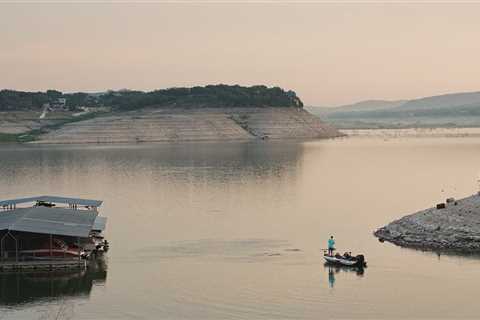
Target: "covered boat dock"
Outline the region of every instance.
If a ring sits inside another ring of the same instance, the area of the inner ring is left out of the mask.
[[[43,269],[76,268],[86,266],[85,259],[89,251],[96,250],[91,235],[103,231],[106,225],[106,218],[98,216],[98,209],[103,201],[52,196],[32,197],[0,201],[0,270],[25,269]]]

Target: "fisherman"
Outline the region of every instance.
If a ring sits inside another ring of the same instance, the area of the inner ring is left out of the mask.
[[[329,256],[333,256],[333,252],[335,249],[335,241],[333,237],[332,235],[328,241],[328,254]]]

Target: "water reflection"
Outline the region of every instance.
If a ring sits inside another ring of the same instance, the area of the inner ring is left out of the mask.
[[[335,275],[333,269],[333,267],[329,267],[328,270],[328,276],[329,284],[330,288],[333,288],[335,283]]]
[[[0,305],[9,306],[15,306],[29,304],[39,301],[77,297],[88,297],[94,285],[102,285],[106,282],[107,276],[107,269],[104,261],[99,260],[95,262],[90,263],[88,270],[78,271],[66,271],[33,273],[23,273],[19,272],[13,273],[0,273]]]
[[[336,275],[343,272],[344,273],[351,273],[349,274],[355,273],[357,277],[363,277],[365,273],[365,268],[363,267],[350,267],[338,265],[334,265],[329,263],[325,263],[324,266],[325,270],[327,270],[328,274],[328,280],[329,286],[330,288],[334,288],[336,280]]]
[[[469,260],[474,261],[480,261],[480,252],[466,250],[462,251],[448,250],[449,249],[442,250],[434,249],[422,248],[411,246],[399,246],[390,243],[382,242],[383,244],[391,247],[392,246],[402,251],[407,252],[413,252],[421,255],[427,257],[435,257],[438,262],[445,258],[450,259],[459,259],[467,261]]]
[[[18,177],[53,176],[58,175],[75,178],[72,173],[76,172],[91,173],[95,171],[114,175],[119,172],[128,172],[133,173],[148,168],[151,173],[162,172],[167,176],[188,181],[189,178],[208,178],[209,182],[220,179],[242,178],[244,174],[252,174],[256,176],[272,176],[279,175],[286,170],[294,171],[302,155],[302,145],[297,143],[285,144],[249,143],[232,143],[226,144],[196,143],[143,145],[85,146],[31,146],[11,148],[5,147],[0,149],[0,171],[3,182],[18,182]],[[220,170],[222,175],[216,174]]]

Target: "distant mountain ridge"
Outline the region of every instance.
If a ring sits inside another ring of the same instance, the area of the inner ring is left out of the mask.
[[[398,100],[394,101],[382,100],[369,100],[347,105],[329,108],[321,107],[306,107],[313,113],[326,119],[341,128],[368,128],[413,127],[480,126],[480,92],[465,92],[461,93],[453,93],[408,100]]]
[[[348,105],[338,107],[337,109],[340,109],[346,111],[369,111],[387,109],[396,107],[404,104],[407,100],[396,100],[392,101],[388,100],[367,100]]]
[[[371,111],[375,111],[389,109],[397,107],[403,104],[409,100],[396,100],[392,101],[386,100],[367,100],[361,101],[356,103],[334,107],[307,107],[315,110],[320,114],[328,114],[334,112],[338,112]]]
[[[480,104],[480,92],[466,92],[462,93],[452,93],[407,100],[377,100],[375,99],[362,101],[351,104],[332,107],[308,107],[320,110],[322,113],[353,112],[363,112],[385,110],[389,110],[393,109],[396,111],[433,109],[467,106],[472,106]]]
[[[398,107],[404,110],[415,110],[426,109],[447,108],[459,106],[463,106],[480,104],[480,92],[469,92],[465,93],[454,93],[415,99],[408,101],[400,106]]]

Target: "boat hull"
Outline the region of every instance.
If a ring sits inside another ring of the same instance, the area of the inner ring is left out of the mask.
[[[355,266],[359,263],[358,262],[357,260],[349,260],[332,256],[324,256],[324,258],[328,263],[337,264],[345,266]]]

